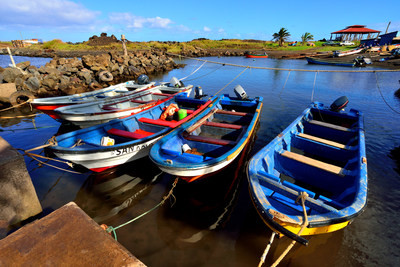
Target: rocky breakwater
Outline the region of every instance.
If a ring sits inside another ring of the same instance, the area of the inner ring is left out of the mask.
[[[115,52],[104,53],[99,55],[84,55],[80,58],[54,58],[44,66],[38,68],[30,64],[30,61],[19,63],[16,67],[0,68],[0,85],[6,83],[14,83],[17,91],[10,98],[11,104],[15,104],[24,100],[27,98],[57,96],[79,93],[90,91],[122,82],[136,79],[139,75],[143,74],[150,75],[163,72],[184,66],[181,64],[176,64],[173,59],[161,51],[139,51],[125,55]]]

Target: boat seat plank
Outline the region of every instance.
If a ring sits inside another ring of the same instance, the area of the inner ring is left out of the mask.
[[[319,200],[323,202],[324,204],[329,205],[337,209],[342,209],[346,207],[346,206],[338,202],[324,196],[320,195],[318,199]]]
[[[145,131],[140,129],[135,130],[137,131],[132,132],[114,128],[112,128],[107,131],[108,135],[109,134],[123,137],[133,139],[139,139],[144,138],[153,134],[155,133]]]
[[[209,121],[207,121],[202,124],[204,125],[210,126],[223,128],[236,129],[241,129],[244,127],[240,125],[238,125],[225,123],[221,123]]]
[[[259,180],[268,183],[267,187],[279,194],[290,198],[293,200],[297,199],[299,195],[299,192],[280,183],[271,179],[268,179],[258,174],[257,175],[259,179]],[[337,209],[320,201],[307,197],[306,202],[306,206],[310,207],[312,209],[316,210],[320,212],[337,212]]]
[[[173,121],[175,120],[169,121],[158,119],[152,119],[144,117],[142,117],[138,119],[141,122],[151,124],[152,124],[174,128],[178,125],[178,121]]]
[[[153,95],[162,96],[169,97],[173,96],[173,94],[163,93],[152,93]]]
[[[114,111],[120,110],[120,108],[113,107],[108,105],[105,105],[101,107],[103,110],[107,110]]]
[[[338,175],[343,176],[344,170],[343,168],[330,164],[317,160],[311,158],[295,153],[288,151],[284,151],[281,155],[287,158],[289,158],[314,167],[325,170],[334,174]]]
[[[130,101],[130,102],[135,103],[144,104],[148,103],[157,102],[155,100],[149,101],[141,100],[137,100],[133,99],[131,100]]]
[[[352,132],[352,130],[348,128],[340,126],[333,124],[328,123],[316,120],[309,120],[308,123],[325,127],[341,131],[348,132]]]
[[[187,135],[186,137],[185,135],[185,139],[192,141],[202,142],[207,143],[218,145],[227,146],[233,146],[237,143],[236,142],[227,140],[220,139],[208,137],[203,136],[191,135]]]
[[[281,183],[284,185],[294,190],[300,192],[298,193],[305,192],[309,195],[310,198],[314,198],[316,194],[313,192],[297,185],[292,183],[285,180]]]
[[[302,133],[298,133],[300,134],[296,134],[300,137],[311,140],[317,142],[332,146],[337,148],[344,149],[348,149],[346,145],[336,142],[321,138],[306,134]]]
[[[218,109],[216,112],[216,113],[221,114],[231,115],[242,116],[246,116],[250,113],[240,112],[239,112],[224,110]]]

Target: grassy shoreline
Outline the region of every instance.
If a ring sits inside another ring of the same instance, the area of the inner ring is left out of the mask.
[[[245,40],[234,39],[224,40],[200,40],[198,39],[187,42],[176,42],[172,41],[164,42],[157,41],[141,42],[127,42],[126,46],[128,51],[147,50],[157,49],[172,53],[182,53],[190,51],[203,50],[230,50],[253,51],[308,51],[306,50],[313,51],[317,50],[322,52],[338,50],[345,50],[353,47],[327,46],[322,46],[323,42],[319,41],[313,42],[316,46],[299,45],[293,46],[285,45],[281,47],[276,43],[271,41]],[[36,50],[74,51],[106,51],[122,50],[122,42],[112,42],[108,44],[100,45],[90,45],[90,42],[74,43],[66,43],[56,39],[40,44],[34,44],[23,49]],[[11,42],[0,42],[0,48],[12,47]]]

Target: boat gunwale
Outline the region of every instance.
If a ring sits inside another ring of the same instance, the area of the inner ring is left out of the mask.
[[[220,156],[207,161],[205,161],[198,163],[191,163],[190,164],[178,162],[177,166],[173,166],[166,164],[162,157],[156,154],[157,158],[150,157],[155,163],[164,169],[173,170],[181,170],[186,169],[186,172],[203,170],[214,167],[220,165],[226,164],[227,160],[229,162],[233,161],[240,152],[242,148],[248,141],[252,134],[255,129],[256,123],[259,119],[261,111],[263,104],[263,97],[256,97],[251,101],[258,101],[257,106],[253,115],[251,122],[247,125],[242,136],[238,142],[226,153]],[[202,118],[211,112],[212,112],[213,108],[225,98],[223,97],[230,97],[227,95],[223,95],[215,105],[203,112],[205,114],[198,114]],[[177,134],[168,133],[175,136],[183,136],[184,131],[191,125],[181,125],[181,128],[177,129],[176,128]],[[161,147],[167,140],[161,140],[153,146],[154,148]],[[246,138],[243,137],[247,134]]]
[[[361,214],[366,209],[368,191],[367,184],[368,180],[367,175],[367,166],[366,161],[364,163],[364,156],[366,160],[365,142],[363,119],[362,112],[352,109],[347,113],[340,114],[346,117],[356,117],[359,124],[358,127],[359,147],[357,157],[361,160],[360,165],[360,170],[357,175],[359,177],[358,182],[355,182],[358,188],[355,192],[356,195],[353,202],[348,206],[337,211],[340,217],[337,216],[330,218],[331,212],[322,213],[308,216],[309,223],[308,228],[317,228],[350,221]],[[287,134],[291,134],[291,132],[306,116],[314,108],[318,108],[318,102],[314,102],[311,106],[304,110],[301,115],[297,117],[294,121],[269,143],[258,152],[254,156],[250,161],[247,170],[247,175],[249,182],[249,186],[250,194],[257,209],[264,220],[268,220],[275,225],[280,223],[278,223],[273,220],[273,216],[266,211],[266,207],[273,207],[263,192],[262,187],[254,169],[252,172],[250,169],[252,165],[257,166],[262,159],[272,150],[275,151],[274,147],[281,142]],[[300,224],[302,216],[290,215],[286,215],[295,220]],[[284,230],[287,234],[289,232],[295,234],[286,229]],[[285,227],[280,225],[277,228],[281,229]],[[265,179],[269,179],[267,176]]]
[[[65,147],[57,145],[47,147],[51,152],[63,154],[76,155],[99,153],[114,151],[118,149],[122,149],[145,143],[152,139],[154,139],[166,134],[167,132],[175,129],[176,128],[165,127],[165,128],[154,134],[146,137],[129,141],[111,146],[102,146],[89,148],[69,147]],[[70,132],[56,137],[56,141],[57,140],[57,143],[72,137],[78,133],[79,135],[84,134],[98,128],[104,129],[105,126],[109,126],[111,125],[118,124],[122,121],[127,120],[136,119],[136,115],[139,117],[140,113],[133,115],[134,117],[130,116],[126,118],[113,120],[105,124],[100,124]],[[186,117],[189,118],[177,127],[179,127],[183,124],[193,119],[199,113],[203,111],[199,109]],[[207,107],[213,100],[208,100],[202,105],[203,109],[207,109]],[[153,106],[144,111],[149,113],[152,109],[156,109],[159,105]],[[159,104],[167,104],[167,102],[176,99],[176,97],[180,95],[175,95],[177,96],[171,98],[164,102]],[[57,139],[57,138],[64,137],[60,140]]]

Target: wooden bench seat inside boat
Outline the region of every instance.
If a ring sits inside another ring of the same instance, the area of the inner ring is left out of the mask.
[[[246,116],[250,114],[248,113],[243,112],[239,112],[224,110],[218,109],[216,112],[216,113],[221,114],[231,115],[242,116]]]
[[[170,97],[174,95],[173,94],[159,93],[152,93],[153,95],[162,96]]]
[[[233,146],[237,143],[233,141],[220,139],[203,136],[191,135],[187,135],[186,134],[185,139],[192,141],[195,141],[200,142],[213,144],[217,145],[228,146]]]
[[[297,136],[320,143],[324,144],[338,148],[343,149],[348,149],[348,147],[346,145],[336,142],[321,138],[317,137],[307,134],[302,133],[298,133]]]
[[[317,160],[295,153],[288,151],[284,151],[281,155],[290,159],[295,160],[304,164],[307,164],[312,166],[329,172],[340,176],[344,176],[344,169],[340,167],[330,164]]]
[[[130,102],[135,103],[141,104],[145,104],[155,102],[157,101],[153,100],[149,101],[141,100],[132,99],[131,101],[130,99]]]
[[[121,109],[119,108],[113,107],[109,105],[105,105],[101,107],[103,110],[116,111]]]
[[[244,126],[233,124],[223,123],[208,121],[207,121],[203,123],[203,125],[217,127],[223,128],[236,129],[242,129],[243,127]]]
[[[132,132],[114,128],[112,128],[107,131],[108,135],[109,134],[127,138],[134,139],[139,139],[144,138],[153,134],[155,133],[145,131],[140,129],[135,130],[137,131]]]
[[[349,128],[348,128],[333,124],[320,121],[316,120],[309,120],[308,123],[325,127],[341,131],[346,132],[351,132],[353,131]]]

